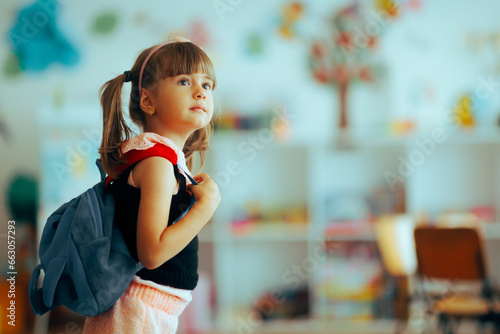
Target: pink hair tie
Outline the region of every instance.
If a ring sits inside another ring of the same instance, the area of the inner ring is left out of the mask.
[[[174,40],[166,42],[154,48],[148,55],[144,61],[141,68],[139,75],[139,94],[141,97],[142,93],[142,79],[144,70],[147,63],[152,56],[157,50],[166,45],[177,42],[190,42],[190,40],[180,37],[175,36],[177,37],[174,37]]]

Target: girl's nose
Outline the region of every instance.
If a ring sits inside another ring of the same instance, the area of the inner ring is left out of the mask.
[[[200,99],[205,100],[206,98],[206,92],[203,90],[198,90],[196,93],[196,99]]]

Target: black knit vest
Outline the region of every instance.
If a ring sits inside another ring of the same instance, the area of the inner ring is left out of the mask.
[[[181,289],[192,290],[196,287],[198,280],[198,237],[195,237],[182,251],[156,269],[150,270],[145,268],[136,273],[140,278],[152,281],[156,283]],[[112,182],[109,186],[109,188],[115,199],[115,211],[114,222],[120,228],[129,250],[133,258],[138,260],[136,235],[140,196],[140,189],[132,186],[128,184],[128,177],[134,166],[133,165],[121,174],[119,178]],[[177,194],[173,195],[170,207],[168,222],[169,227],[188,207],[192,196],[187,191],[185,178],[179,171],[177,165],[174,165],[174,173],[176,178],[179,182],[179,190]]]

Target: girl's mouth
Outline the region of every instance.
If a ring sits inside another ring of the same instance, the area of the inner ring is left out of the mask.
[[[193,107],[189,109],[191,110],[201,112],[205,112],[204,108],[200,106],[196,106],[198,107]]]

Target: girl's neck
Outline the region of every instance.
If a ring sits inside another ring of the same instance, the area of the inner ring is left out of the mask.
[[[181,150],[183,150],[186,141],[190,134],[184,135],[186,134],[181,134],[171,131],[166,130],[168,129],[153,129],[149,128],[144,130],[146,131],[144,132],[152,132],[167,138],[173,141],[177,147]]]

